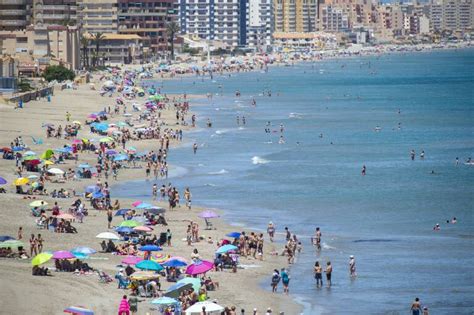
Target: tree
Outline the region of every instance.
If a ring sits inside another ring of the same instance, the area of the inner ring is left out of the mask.
[[[59,82],[67,80],[72,80],[76,77],[73,71],[66,68],[66,67],[59,65],[51,65],[53,66],[48,66],[45,70],[43,74],[43,77],[49,82],[55,80]]]
[[[82,35],[81,40],[82,51],[83,67],[84,69],[88,69],[89,65],[88,47],[90,42],[88,38],[84,35]]]
[[[100,45],[105,38],[104,34],[100,32],[97,32],[93,37],[93,42],[94,42],[96,47],[95,52],[96,58],[94,58],[94,66],[96,66],[97,61],[99,54]]]
[[[174,44],[175,36],[180,30],[180,28],[178,24],[174,21],[168,23],[166,28],[166,32],[168,36],[168,39],[170,43],[170,46],[171,60],[174,60]]]

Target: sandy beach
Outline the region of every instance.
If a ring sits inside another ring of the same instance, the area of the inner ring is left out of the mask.
[[[116,314],[122,294],[129,294],[129,290],[118,289],[116,281],[106,284],[98,282],[98,274],[78,275],[68,272],[52,272],[52,277],[32,277],[31,259],[0,258],[0,278],[3,284],[0,290],[2,298],[2,314],[62,314],[65,307],[73,305],[80,305],[94,310],[96,314]],[[49,103],[46,99],[25,103],[23,109],[14,109],[14,104],[0,104],[0,132],[1,146],[9,147],[14,138],[21,136],[29,149],[40,154],[47,149],[61,147],[72,142],[64,139],[46,138],[45,124],[66,125],[66,111],[71,114],[71,121],[77,120],[83,123],[89,113],[99,111],[114,104],[115,97],[100,96],[97,90],[91,90],[89,85],[81,85],[76,89],[57,90]],[[12,183],[16,177],[15,160],[1,159],[0,164],[0,175],[9,183],[3,186],[8,192],[1,195],[0,212],[0,234],[17,237],[18,227],[23,227],[23,241],[26,245],[25,250],[29,252],[28,241],[29,235],[41,233],[44,240],[44,251],[69,250],[77,246],[89,246],[99,251],[86,261],[92,268],[104,271],[113,277],[117,271],[123,256],[100,252],[99,240],[94,236],[107,230],[107,212],[92,209],[87,201],[89,212],[83,223],[73,222],[78,234],[58,233],[38,228],[29,206],[33,199],[25,199],[26,195],[16,194]],[[270,243],[265,234],[264,261],[241,257],[240,264],[246,268],[239,268],[236,274],[230,270],[207,273],[220,284],[218,289],[208,293],[210,299],[223,306],[236,306],[237,310],[245,309],[245,314],[251,314],[254,308],[258,308],[258,314],[264,314],[267,308],[271,307],[274,313],[299,314],[302,308],[288,296],[283,295],[281,289],[275,294],[260,288],[260,283],[267,280],[269,288],[272,269],[286,267],[286,257],[270,255],[274,250],[280,252],[283,245]],[[162,254],[190,258],[193,249],[197,248],[202,258],[212,261],[217,246],[201,240],[189,247],[186,242],[186,227],[191,219],[200,225],[200,235],[206,240],[209,236],[215,241],[224,238],[225,234],[236,229],[220,219],[213,220],[215,230],[204,230],[204,221],[197,216],[204,209],[194,205],[191,211],[182,206],[165,213],[169,225],[165,227],[157,225],[152,233],[158,235],[168,228],[173,232],[172,246],[163,248]],[[69,180],[64,183],[46,182],[48,192],[62,188],[82,193],[85,187],[96,183],[96,178],[89,179]],[[145,170],[143,162],[142,167],[120,170],[118,182],[145,178]],[[55,198],[35,195],[36,199],[45,200],[51,207],[56,201],[62,210],[66,210],[76,198]],[[142,140],[126,143],[140,150],[151,150],[158,146],[156,140]],[[138,314],[158,314],[151,303],[151,297],[139,303]],[[162,110],[161,119],[169,126],[174,127],[174,109]],[[96,164],[97,155],[88,152],[79,154],[79,163]],[[97,136],[90,133],[88,127],[83,124],[83,128],[79,131],[78,138],[91,138]],[[73,160],[66,160],[64,164],[53,166],[65,170],[76,167]],[[121,208],[130,208],[133,200],[120,199]],[[160,282],[164,291],[172,284],[162,278]],[[122,222],[122,218],[114,216],[112,225],[117,226]],[[39,145],[33,144],[32,138],[43,139],[44,143]],[[112,116],[108,122],[117,122],[124,117]],[[160,206],[168,208],[167,202],[155,202]],[[55,267],[52,259],[43,266]],[[115,182],[110,176],[109,183],[112,187]],[[112,189],[111,197],[114,202],[116,198]],[[171,146],[180,145],[176,140]],[[146,188],[151,193],[151,184]],[[183,130],[186,140],[186,130],[186,126]]]

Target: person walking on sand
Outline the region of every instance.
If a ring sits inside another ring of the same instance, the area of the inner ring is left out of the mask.
[[[44,241],[41,235],[42,234],[37,234],[37,236],[36,240],[38,253],[42,253],[43,247],[43,243]]]
[[[190,211],[191,209],[191,197],[192,197],[189,187],[187,187],[185,188],[184,197],[186,201],[186,205]]]
[[[66,121],[69,122],[71,117],[71,115],[67,110],[66,115]]]
[[[411,309],[412,315],[421,315],[421,306],[420,299],[417,297],[413,303],[412,302]]]
[[[290,277],[286,269],[284,268],[282,268],[281,271],[281,276],[284,292],[284,293],[289,294],[289,287]]]
[[[144,300],[139,300],[137,296],[134,294],[132,294],[128,299],[129,306],[131,315],[136,315],[138,312],[138,302],[140,302]]]
[[[272,221],[270,221],[267,227],[267,232],[269,236],[271,242],[273,242],[273,240],[275,232],[275,227]]]
[[[277,288],[281,278],[280,275],[279,271],[276,269],[274,269],[274,273],[273,271],[271,282],[272,292],[275,293],[277,292]]]
[[[350,275],[353,279],[354,278],[357,276],[356,271],[355,259],[353,255],[350,255],[349,267],[350,271]]]
[[[20,226],[18,230],[17,237],[18,240],[21,240],[23,237],[23,230],[21,226]]]
[[[30,248],[30,257],[33,257],[37,255],[38,254],[37,249],[37,245],[36,241],[35,236],[34,234],[31,234],[31,236],[29,240]]]
[[[118,315],[130,315],[130,305],[127,299],[127,295],[123,295],[123,297],[121,301],[119,306]]]
[[[110,206],[107,211],[107,217],[108,225],[108,229],[111,229],[111,225],[113,217],[113,214],[112,209]]]

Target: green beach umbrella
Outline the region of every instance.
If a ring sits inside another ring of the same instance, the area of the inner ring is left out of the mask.
[[[101,138],[100,141],[102,143],[110,142],[114,141],[114,139],[110,137],[103,137],[105,138]]]
[[[48,149],[41,155],[41,159],[48,160],[53,156],[54,152],[52,149]]]
[[[49,261],[53,256],[53,254],[49,253],[41,253],[37,255],[32,259],[31,265],[32,263],[32,266],[35,266],[43,264]]]
[[[199,278],[195,278],[187,277],[182,279],[177,282],[179,284],[183,283],[184,284],[191,284],[195,292],[198,292],[201,286],[201,281]]]
[[[120,227],[129,227],[133,228],[141,225],[140,223],[134,220],[125,220],[127,221],[123,221],[120,225]]]
[[[25,244],[22,242],[18,240],[8,240],[4,242],[1,242],[0,244],[0,248],[14,248],[25,247]]]

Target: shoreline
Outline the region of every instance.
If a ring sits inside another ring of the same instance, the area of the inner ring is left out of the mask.
[[[113,283],[103,287],[98,283],[96,275],[84,276],[53,272],[53,277],[32,277],[29,260],[0,258],[0,275],[7,284],[0,291],[11,302],[4,305],[4,309],[13,313],[27,313],[33,310],[40,314],[58,314],[67,306],[77,304],[91,307],[99,313],[111,313],[115,311],[123,291],[116,289]],[[15,111],[11,105],[0,105],[0,110],[3,130],[0,131],[2,141],[5,146],[14,138],[21,135],[31,149],[40,153],[50,147],[58,147],[65,143],[64,139],[45,138],[41,124],[48,122],[62,124],[66,123],[64,117],[66,110],[72,114],[71,120],[80,120],[90,112],[98,110],[114,99],[100,97],[97,91],[91,91],[88,86],[84,85],[75,90],[58,91],[49,103],[43,100],[26,103],[24,109]],[[74,234],[59,234],[37,229],[33,217],[29,214],[28,204],[32,200],[25,200],[18,195],[14,194],[10,185],[14,178],[15,161],[0,160],[0,173],[9,183],[5,187],[8,191],[0,208],[0,233],[16,237],[18,226],[22,226],[24,231],[23,241],[27,241],[30,233],[41,233],[45,241],[44,250],[66,250],[78,245],[87,245],[97,248],[96,234],[106,229],[106,215],[100,211],[90,210],[83,224],[73,223],[79,232],[78,237]],[[269,277],[266,267],[243,269],[235,275],[224,272],[212,272],[212,277],[220,282],[220,290],[210,292],[211,300],[216,299],[224,305],[235,305],[250,311],[256,306],[260,312],[270,306],[275,310],[285,311],[285,315],[299,313],[299,306],[288,297],[270,294],[259,287],[258,282],[265,277]],[[91,266],[104,270],[113,276],[120,257],[99,253],[87,261]],[[178,241],[185,237],[184,228],[173,232],[177,247],[167,248],[163,252],[188,257],[190,250]],[[49,191],[61,187],[81,192],[84,187],[93,183],[95,179],[81,181],[68,181],[63,184],[47,183]],[[183,208],[173,211],[168,211],[167,216],[171,226],[178,229],[189,216]],[[144,178],[144,167],[137,171],[133,169],[119,172],[118,182],[122,182]],[[232,231],[236,228],[220,220],[215,225],[218,229],[214,231],[203,231],[216,240],[222,237],[225,231]],[[47,196],[36,196],[37,199],[43,198],[51,205],[56,201],[65,211],[73,199],[54,199]],[[205,258],[211,258],[215,246],[207,246],[206,242],[200,242],[196,245]],[[41,289],[45,286],[58,293],[54,305],[48,302],[48,293]],[[152,141],[146,140],[127,144],[134,145],[139,150],[150,145]],[[18,300],[24,293],[28,293],[36,304],[22,303]],[[268,263],[262,263],[267,266],[272,262],[281,266],[282,257],[268,257]],[[81,156],[80,162],[88,162],[93,166],[95,157],[87,153],[85,158]],[[44,145],[33,145],[30,136],[44,139]],[[75,166],[72,161],[67,160],[66,163],[58,166],[64,169]],[[147,310],[150,306],[146,301],[139,304],[139,310]],[[120,204],[127,207],[132,200],[120,199]],[[193,207],[192,214],[195,215],[204,208]],[[173,114],[173,110],[167,110],[170,121]],[[234,285],[242,288],[241,292],[233,290]],[[244,260],[245,264],[258,262],[253,260]],[[112,189],[112,200],[116,200]],[[114,224],[118,223],[114,216]],[[85,136],[82,130],[80,136]],[[19,122],[24,124],[21,128]]]

